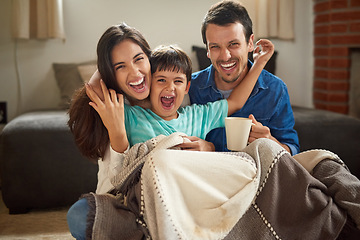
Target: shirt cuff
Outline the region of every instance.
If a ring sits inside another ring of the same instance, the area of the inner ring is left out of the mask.
[[[112,148],[111,143],[110,145],[110,155],[111,157],[115,157],[121,155],[121,154],[125,154],[129,151],[130,147],[129,144],[126,150],[122,153],[120,153],[116,151]]]
[[[297,149],[293,144],[285,143],[289,148],[291,152],[291,154],[292,156],[298,154],[298,150]]]

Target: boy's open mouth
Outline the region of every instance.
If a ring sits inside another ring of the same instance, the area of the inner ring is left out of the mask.
[[[175,99],[174,96],[163,96],[162,98],[161,96],[161,101],[163,108],[168,109],[170,109],[174,104]]]
[[[135,82],[130,82],[129,84],[131,87],[132,88],[137,92],[141,92],[145,90],[145,79],[144,77]]]

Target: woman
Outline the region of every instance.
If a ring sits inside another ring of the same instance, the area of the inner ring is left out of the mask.
[[[148,43],[139,31],[123,23],[122,24],[108,28],[101,37],[98,43],[97,49],[98,61],[98,72],[95,72],[88,84],[84,87],[80,89],[73,99],[69,112],[69,119],[68,124],[74,136],[76,143],[83,155],[95,161],[100,158],[98,162],[99,166],[98,181],[96,193],[105,193],[110,190],[112,186],[109,179],[115,174],[112,167],[118,165],[119,157],[119,152],[124,152],[124,149],[118,149],[118,144],[124,136],[118,133],[125,124],[117,119],[122,119],[123,109],[123,94],[130,105],[138,105],[144,108],[148,108],[150,104],[148,98],[151,80],[151,69],[149,59],[151,51]],[[75,203],[70,209],[67,216],[70,231],[75,238],[80,239],[85,239],[86,219],[88,208],[86,200],[82,199]],[[194,150],[212,150],[214,149],[212,144],[195,137],[188,137],[192,142],[180,145],[183,149]],[[117,93],[118,101],[109,101],[105,100],[99,86],[100,74],[108,89]],[[86,91],[95,91],[102,100],[102,104],[96,105],[88,96]]]
[[[149,103],[148,98],[151,78],[149,58],[151,51],[149,45],[139,31],[124,24],[117,26],[113,26],[107,29],[100,39],[97,47],[98,61],[98,69],[108,88],[114,89],[118,93],[123,93],[126,97],[131,105],[138,105],[143,107],[147,107]],[[104,158],[105,151],[112,136],[112,125],[107,124],[110,117],[101,119],[98,113],[89,104],[90,100],[86,93],[86,89],[84,86],[74,98],[69,111],[70,118],[68,123],[75,138],[76,143],[83,155],[91,159]],[[113,59],[116,55],[115,46],[127,39],[133,47],[132,51],[126,54],[133,54],[127,58],[127,66],[120,70],[119,66],[114,66]],[[95,82],[99,74],[95,73],[90,82]],[[137,85],[141,85],[140,91],[136,84],[141,77],[142,81]]]
[[[144,107],[148,107],[149,103],[148,98],[151,80],[151,75],[149,57],[151,53],[150,46],[140,32],[134,28],[122,23],[122,24],[108,28],[101,37],[97,46],[98,64],[98,72],[95,72],[89,83],[95,85],[101,74],[108,88],[114,89],[118,93],[124,94],[131,105],[138,105]],[[100,116],[88,102],[92,102],[86,93],[86,87],[82,87],[74,97],[69,112],[69,119],[68,124],[74,136],[76,143],[83,155],[91,159],[96,160],[100,158],[109,163],[111,159],[104,159],[106,151],[115,151],[108,145],[117,139],[115,135],[116,129],[116,115]],[[86,219],[88,211],[88,206],[86,201],[83,199],[75,203],[69,210],[67,217],[70,231],[75,239],[85,239],[86,223]],[[133,46],[124,55],[126,60],[120,64],[113,62],[119,57],[116,51],[116,46],[127,39],[127,45]],[[107,192],[101,181],[105,177],[107,169],[104,164],[99,164],[99,183],[96,192]]]

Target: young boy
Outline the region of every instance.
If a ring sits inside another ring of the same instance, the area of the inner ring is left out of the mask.
[[[169,135],[175,132],[181,132],[191,136],[196,136],[200,138],[205,139],[206,134],[214,128],[224,127],[225,117],[230,115],[241,108],[245,103],[249,96],[254,86],[261,71],[274,52],[274,45],[268,40],[259,40],[257,44],[262,46],[262,52],[257,48],[254,55],[254,63],[246,77],[232,92],[229,98],[204,105],[192,105],[180,108],[182,102],[185,95],[189,91],[192,69],[190,59],[184,51],[177,47],[173,46],[161,46],[154,50],[150,59],[152,71],[152,79],[150,95],[151,109],[144,109],[138,106],[134,106],[124,105],[124,120],[127,139],[121,143],[122,149],[126,149],[130,144],[130,147],[137,143],[144,142],[161,134],[165,135]],[[101,87],[103,91],[104,95],[109,95],[103,82],[101,82]],[[227,71],[231,72],[231,67],[228,67]],[[223,66],[227,66],[225,62]]]

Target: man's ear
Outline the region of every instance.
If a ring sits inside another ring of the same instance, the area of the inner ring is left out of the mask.
[[[191,83],[192,82],[188,81],[185,91],[186,95],[188,93]]]
[[[254,51],[254,34],[251,34],[250,39],[249,37],[248,48],[248,52],[250,52]]]
[[[210,60],[210,55],[209,57],[210,54],[208,46],[206,45],[207,56]]]

